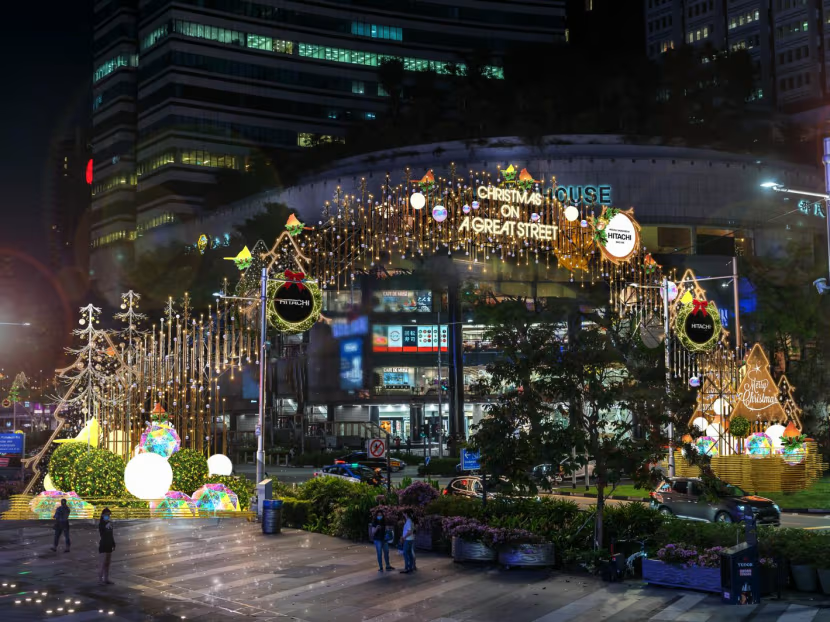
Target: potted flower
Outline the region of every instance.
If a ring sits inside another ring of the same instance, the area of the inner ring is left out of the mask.
[[[552,543],[544,542],[541,537],[522,529],[493,529],[492,542],[487,544],[498,550],[498,562],[506,568],[515,567],[545,567],[554,565],[554,547]]]
[[[455,562],[472,561],[497,561],[497,551],[484,543],[484,538],[488,537],[492,542],[492,534],[486,533],[490,528],[476,520],[462,517],[445,517],[442,522],[442,527],[445,534],[452,539],[452,557]]]
[[[682,544],[669,544],[657,551],[657,559],[643,559],[643,579],[650,584],[672,587],[679,587],[717,593],[721,591],[720,564],[720,554],[723,547],[714,547],[699,551],[695,547]]]
[[[445,546],[443,537],[442,518],[440,515],[428,515],[419,520],[416,526],[414,545],[416,549],[427,550],[437,550],[441,549]]]

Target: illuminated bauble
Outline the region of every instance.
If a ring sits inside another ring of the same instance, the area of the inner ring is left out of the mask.
[[[784,432],[786,428],[782,425],[778,424],[775,424],[768,427],[765,431],[765,433],[771,440],[774,448],[780,448],[782,445],[781,439]]]
[[[538,213],[532,213],[530,217],[532,223],[533,222],[538,222],[540,219],[540,217]]]
[[[44,479],[43,486],[45,491],[49,492],[56,491],[56,489],[50,475],[49,476],[48,472]]]
[[[222,454],[214,454],[208,458],[207,463],[210,476],[211,475],[231,475],[233,470],[233,465],[231,460],[226,456]]]
[[[587,228],[588,226],[588,221],[583,219],[580,223],[580,226],[583,228]]]
[[[419,210],[423,208],[426,203],[426,199],[424,195],[420,192],[414,192],[410,197],[410,203],[413,209]]]
[[[696,376],[692,376],[689,380],[689,384],[691,388],[696,388],[700,387],[701,382],[700,378]]]
[[[131,459],[125,468],[124,475],[125,486],[130,493],[140,499],[149,500],[162,499],[169,489],[173,479],[173,473],[167,459],[156,453],[142,453]]]
[[[573,206],[568,206],[564,211],[564,215],[567,221],[571,222],[576,221],[579,217],[579,211],[577,207]]]
[[[800,446],[793,448],[784,448],[781,452],[783,458],[789,465],[796,465],[802,463],[806,456],[806,448],[802,443]]]
[[[140,439],[139,448],[139,453],[155,453],[167,459],[181,448],[181,441],[176,431],[171,424],[167,423],[152,422],[145,430]]]
[[[471,205],[473,210],[478,210],[480,206],[479,202],[477,201],[473,201]]]
[[[36,514],[39,519],[52,519],[56,510],[61,504],[61,499],[66,499],[68,507],[70,508],[70,518],[76,519],[87,518],[93,518],[94,512],[94,506],[80,498],[75,492],[63,492],[54,490],[43,492],[36,496],[30,501],[29,506],[31,511]]]
[[[692,420],[692,425],[702,431],[705,431],[709,424],[708,420],[703,417],[699,417]]]
[[[661,297],[665,297],[666,291],[668,290],[669,303],[670,302],[676,299],[678,294],[678,289],[677,284],[669,280],[668,283],[662,283],[659,290]]]
[[[181,517],[187,518],[195,516],[198,512],[195,503],[191,497],[184,493],[176,491],[171,491],[166,493],[161,501],[150,503],[153,516],[168,518]]]
[[[214,483],[208,483],[203,486],[194,492],[192,497],[196,505],[197,509],[205,511],[239,511],[239,506],[238,497],[233,491],[222,484]]]
[[[471,209],[470,205],[466,204],[464,204],[462,208],[462,212],[465,214],[469,214],[471,210]]]
[[[763,433],[754,433],[745,440],[745,452],[752,457],[763,457],[771,455],[773,452],[773,445],[770,437]]]
[[[699,438],[695,442],[695,446],[699,454],[713,457],[719,455],[719,452],[716,439],[710,436],[704,436]]]
[[[437,222],[442,223],[447,217],[447,211],[445,207],[441,205],[437,205],[433,208],[432,213],[433,219]]]

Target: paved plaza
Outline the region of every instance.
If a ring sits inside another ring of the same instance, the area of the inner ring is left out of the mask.
[[[246,619],[319,622],[337,621],[406,622],[589,622],[674,621],[695,622],[751,620],[761,622],[830,622],[830,599],[771,600],[754,607],[725,607],[713,595],[647,587],[639,583],[607,584],[585,576],[559,572],[502,570],[492,567],[457,565],[444,555],[418,553],[418,573],[377,572],[374,549],[368,545],[295,530],[285,530],[281,535],[263,536],[257,524],[234,520],[174,520],[170,521],[120,521],[116,523],[117,550],[113,553],[112,586],[97,585],[97,530],[91,521],[72,524],[72,552],[50,552],[52,534],[48,523],[0,521],[0,620],[7,622],[22,620],[186,620],[215,621]],[[402,567],[402,559],[393,552],[393,564]]]

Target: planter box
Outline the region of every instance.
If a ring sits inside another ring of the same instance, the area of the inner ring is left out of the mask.
[[[497,551],[487,546],[480,542],[472,542],[464,540],[458,537],[452,537],[452,553],[453,561],[458,562],[470,561],[493,562],[497,560]]]
[[[507,568],[512,567],[548,567],[554,565],[554,549],[553,544],[547,543],[541,544],[522,544],[506,545],[500,548],[498,552],[498,562]]]
[[[677,564],[667,564],[659,560],[643,559],[642,568],[643,580],[650,584],[718,593],[721,593],[721,583],[720,568],[687,567]]]
[[[438,551],[446,549],[442,536],[442,530],[440,526],[436,529],[427,530],[425,529],[418,529],[415,534],[414,547],[419,550]]]
[[[792,564],[791,569],[792,576],[795,589],[802,592],[815,592],[819,590],[817,571],[812,565]]]
[[[826,595],[830,595],[830,569],[818,569],[817,572],[822,593]]]
[[[760,566],[760,573],[761,595],[766,596],[773,594],[779,591],[779,568],[775,567],[768,567]]]

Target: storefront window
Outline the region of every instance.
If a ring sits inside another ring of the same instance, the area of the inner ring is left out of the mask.
[[[373,312],[432,312],[432,292],[427,290],[419,290],[415,291],[407,290],[385,290],[376,292],[373,296]]]

